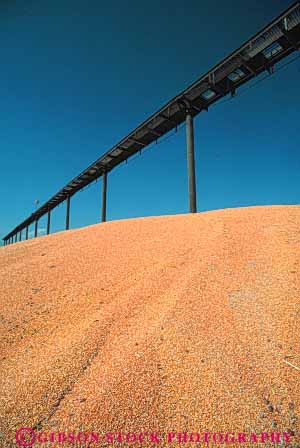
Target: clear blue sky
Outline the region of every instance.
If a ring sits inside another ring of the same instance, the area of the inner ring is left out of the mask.
[[[209,0],[170,0],[149,2],[137,0],[103,2],[98,0],[31,0],[27,2],[8,2],[0,16],[1,62],[0,78],[1,154],[2,173],[0,182],[1,208],[0,234],[1,238],[34,211],[36,198],[42,204],[64,185],[170,99],[198,78],[291,4],[284,0],[229,1]],[[197,116],[195,123],[197,186],[198,211],[232,207],[269,204],[298,204],[300,196],[299,97],[300,60],[248,92]],[[126,164],[121,165],[108,175],[107,220],[140,216],[184,213],[188,211],[185,132],[183,127],[178,133],[162,144],[146,149],[143,154]],[[99,222],[101,203],[101,180],[71,199],[71,228]],[[65,203],[52,212],[52,231],[64,229]],[[41,229],[46,226],[44,217],[40,222]]]

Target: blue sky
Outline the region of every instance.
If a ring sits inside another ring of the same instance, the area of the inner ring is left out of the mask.
[[[43,204],[64,185],[170,99],[198,78],[291,4],[286,0],[239,1],[191,0],[187,3],[175,0],[145,2],[136,0],[101,2],[97,0],[31,0],[25,3],[20,0],[9,6],[9,1],[0,19],[1,55],[0,89],[1,175],[0,185],[1,209],[0,233],[2,237],[34,211],[36,198]],[[195,120],[195,137],[198,211],[203,211],[221,208],[270,204],[298,204],[300,195],[299,102],[300,59],[264,82],[230,101],[211,108],[208,113],[201,113]],[[143,154],[116,168],[108,177],[107,220],[141,216],[186,213],[188,209],[185,134],[184,127],[164,142],[146,149]],[[101,208],[101,180],[71,198],[71,229],[99,222]],[[64,230],[65,203],[52,212],[52,231]],[[41,228],[45,228],[45,218],[40,221]]]

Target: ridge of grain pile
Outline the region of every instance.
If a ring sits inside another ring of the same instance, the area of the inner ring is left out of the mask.
[[[170,431],[205,432],[289,432],[299,444],[300,398],[300,294],[300,206],[263,206],[230,209],[194,214],[154,217],[114,221],[42,237],[4,247],[0,252],[0,316],[1,320],[0,383],[0,447],[16,446],[15,433],[20,426],[48,432],[67,430],[109,432],[129,432],[154,431],[164,434]],[[174,442],[157,446],[196,446]],[[150,441],[133,446],[155,446]],[[131,446],[115,442],[114,446]],[[102,442],[100,446],[113,446]]]

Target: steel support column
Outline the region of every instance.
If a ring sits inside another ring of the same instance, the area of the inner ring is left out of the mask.
[[[34,237],[37,237],[38,235],[38,220],[36,220],[35,223],[35,228]]]
[[[189,197],[189,207],[190,213],[197,213],[196,196],[196,187],[195,166],[194,143],[194,135],[193,122],[193,118],[190,111],[188,109],[186,116],[186,132],[187,154],[188,175]]]
[[[15,235],[15,244],[17,241],[17,232]]]
[[[29,230],[27,225],[26,230],[26,237],[25,235],[26,240],[28,240],[28,236]]]
[[[105,171],[102,177],[102,208],[101,221],[104,222],[106,221],[106,210],[107,192],[107,174]]]
[[[66,230],[69,230],[70,222],[70,201],[71,197],[69,196],[67,197],[66,214]]]
[[[49,235],[50,231],[51,216],[51,212],[52,211],[48,210],[47,221],[47,235]]]
[[[20,230],[19,237],[19,241],[22,241],[22,230]]]

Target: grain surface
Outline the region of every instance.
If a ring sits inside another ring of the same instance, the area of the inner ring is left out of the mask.
[[[115,221],[50,235],[4,247],[0,251],[0,446],[4,448],[15,446],[15,430],[24,426],[44,431],[76,430],[106,432],[128,432],[155,431],[164,435],[170,432],[290,432],[295,447],[299,443],[300,397],[300,345],[300,206],[271,206],[221,210],[191,215],[166,216]],[[108,443],[102,441],[98,446],[188,447],[200,445],[161,442],[158,446],[146,441],[142,444]],[[218,446],[211,443],[201,446]]]

